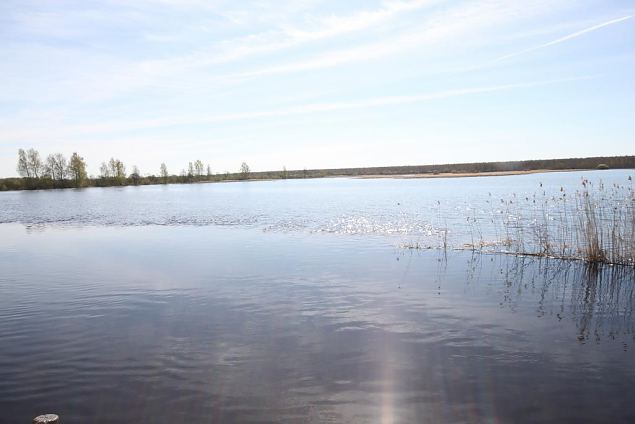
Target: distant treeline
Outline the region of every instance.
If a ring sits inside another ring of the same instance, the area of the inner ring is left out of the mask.
[[[596,157],[580,158],[554,159],[519,161],[462,163],[431,165],[401,166],[329,169],[302,171],[290,171],[289,175],[295,178],[305,175],[309,177],[342,176],[386,175],[449,174],[526,171],[541,170],[575,170],[598,169],[622,169],[635,168],[635,156],[629,156]]]
[[[44,160],[36,149],[26,151],[19,149],[17,170],[20,177],[0,179],[0,191],[67,188],[162,184],[176,184],[246,180],[315,178],[345,176],[450,174],[552,170],[617,169],[635,168],[635,156],[623,156],[557,159],[499,162],[466,163],[433,165],[356,168],[297,170],[284,169],[276,171],[252,172],[247,164],[243,161],[238,172],[212,173],[211,167],[198,160],[189,163],[187,169],[183,169],[178,175],[171,174],[164,162],[159,166],[157,175],[153,174],[143,175],[135,165],[128,174],[125,164],[118,159],[113,158],[101,164],[99,176],[88,176],[86,170],[86,162],[79,154],[73,153],[68,160],[62,153],[50,154]]]
[[[635,156],[614,156],[612,157],[598,157],[538,160],[498,162],[467,163],[432,165],[399,166],[356,168],[288,170],[275,171],[253,172],[249,174],[249,179],[319,178],[326,177],[349,176],[373,176],[424,175],[505,172],[543,170],[577,170],[600,169],[626,169],[635,168]]]
[[[18,153],[17,170],[20,177],[0,179],[0,191],[95,187],[107,187],[116,186],[187,183],[204,182],[215,182],[227,180],[248,180],[251,174],[249,166],[243,162],[239,171],[235,173],[213,174],[210,165],[204,165],[202,161],[198,160],[189,163],[187,169],[182,169],[179,175],[170,174],[165,163],[160,164],[158,175],[151,174],[143,175],[137,166],[133,166],[130,172],[121,160],[113,158],[106,162],[102,162],[99,168],[99,176],[87,176],[87,165],[83,157],[75,152],[68,159],[61,153],[49,154],[44,160],[37,150],[33,149],[25,150],[19,149]]]

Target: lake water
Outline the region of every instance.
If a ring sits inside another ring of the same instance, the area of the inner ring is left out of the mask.
[[[199,422],[634,422],[635,410],[631,394],[635,378],[634,271],[620,267],[588,268],[580,263],[436,250],[416,251],[399,248],[402,241],[437,240],[440,222],[452,229],[452,243],[459,244],[468,238],[464,221],[470,211],[486,210],[487,196],[531,195],[541,183],[545,191],[576,190],[582,177],[624,184],[630,172],[610,171],[459,179],[332,179],[0,193],[0,423],[29,422],[36,414],[59,413],[64,423]]]

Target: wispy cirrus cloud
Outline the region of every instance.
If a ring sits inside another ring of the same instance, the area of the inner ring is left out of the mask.
[[[171,116],[127,122],[110,122],[57,128],[54,132],[54,137],[58,138],[62,135],[73,137],[89,135],[101,135],[109,133],[117,133],[129,131],[145,130],[181,126],[201,125],[237,121],[271,118],[317,113],[361,109],[367,109],[410,104],[457,97],[499,92],[593,79],[597,76],[588,75],[567,78],[475,87],[467,87],[419,94],[396,96],[384,96],[362,100],[303,104],[281,109],[228,113],[203,116],[185,116],[177,117]],[[46,138],[52,132],[48,129],[44,131],[38,130],[15,131],[5,128],[0,134],[0,142],[4,139],[14,140],[19,139]]]
[[[296,40],[311,41],[319,39],[327,38],[342,34],[363,30],[371,27],[380,25],[392,19],[402,13],[415,11],[423,7],[443,3],[443,0],[410,0],[406,1],[390,1],[384,2],[383,7],[369,11],[364,11],[354,14],[346,16],[331,15],[315,20],[315,24],[316,28],[312,30],[289,28],[285,31],[287,35]]]
[[[633,110],[632,75],[634,47],[624,38],[633,35],[634,10],[628,0],[585,0],[583,8],[577,0],[380,0],[348,1],[322,0],[147,0],[61,1],[7,0],[0,2],[0,54],[6,58],[0,69],[0,154],[31,146],[47,151],[66,148],[84,152],[83,142],[93,150],[91,162],[99,159],[98,144],[121,146],[139,139],[149,147],[153,138],[170,140],[156,145],[170,159],[169,145],[184,140],[221,140],[229,162],[235,150],[252,151],[246,141],[267,146],[259,151],[288,152],[291,143],[346,142],[361,130],[392,140],[394,135],[418,140],[424,133],[436,139],[468,136],[487,141],[494,128],[526,137],[545,135],[572,140],[583,140],[590,131],[575,135],[574,125],[560,125],[563,112],[569,124],[579,118],[577,128],[586,128],[604,117],[616,125],[611,140],[626,140],[634,128],[625,111]],[[573,44],[586,47],[582,58],[575,54],[545,55],[529,53]],[[0,172],[13,175],[16,169],[12,159],[0,159]],[[583,78],[567,78],[572,75],[592,75],[605,74],[589,83]],[[143,166],[157,165],[131,154],[130,159]],[[581,104],[604,105],[591,115]],[[467,125],[434,126],[434,122],[459,122]],[[539,109],[528,126],[528,111]],[[572,141],[571,154],[583,155]],[[316,146],[302,145],[298,152],[308,151]],[[607,135],[603,127],[596,140]],[[232,151],[234,141],[242,145]]]
[[[478,4],[462,3],[457,6],[445,8],[427,17],[422,17],[421,24],[416,28],[392,34],[376,41],[361,43],[353,47],[342,49],[335,49],[285,63],[270,65],[237,73],[231,76],[235,78],[251,77],[307,71],[328,68],[346,64],[380,58],[398,53],[413,51],[419,52],[440,47],[446,48],[454,42],[460,41],[464,43],[463,38],[469,35],[472,42],[479,37],[479,31],[487,29],[496,24],[507,23],[537,15],[552,7],[543,1],[529,1],[532,7],[522,11],[516,3],[494,0],[488,0]]]
[[[151,61],[144,65],[165,69],[171,68],[180,70],[184,68],[199,67],[227,63],[255,56],[268,54],[300,46],[305,43],[312,42],[370,29],[386,23],[395,18],[400,14],[414,11],[433,4],[441,3],[443,0],[410,0],[408,1],[392,1],[386,2],[378,9],[359,12],[346,15],[329,15],[324,17],[312,19],[304,23],[302,29],[296,26],[284,25],[282,27],[223,41],[181,57],[165,60]]]
[[[552,46],[577,38],[591,32],[613,25],[624,22],[631,19],[632,15],[629,15],[614,19],[598,24],[594,25],[547,42],[499,57],[492,62],[497,62],[506,60]]]
[[[419,10],[430,5],[442,3],[446,0],[392,0],[382,2],[378,8],[347,13],[329,14],[290,24],[273,20],[268,26],[255,32],[235,37],[222,38],[214,37],[205,43],[197,43],[195,48],[179,49],[179,54],[158,54],[138,61],[117,55],[110,58],[105,54],[110,48],[97,48],[95,52],[85,49],[43,45],[30,46],[40,51],[37,61],[46,56],[47,49],[54,58],[74,54],[77,66],[67,70],[68,60],[59,61],[60,71],[54,85],[50,85],[44,96],[50,96],[60,90],[71,93],[87,101],[101,101],[122,96],[137,90],[152,90],[196,84],[196,80],[185,79],[184,75],[199,73],[198,78],[205,74],[199,84],[229,82],[226,76],[214,71],[214,67],[231,65],[239,61],[237,67],[250,69],[249,63],[239,63],[300,47],[308,43],[335,38],[347,34],[371,31],[397,18],[402,14]],[[20,31],[30,36],[81,39],[84,33],[99,33],[86,22],[95,22],[99,25],[117,25],[129,21],[140,25],[140,40],[147,42],[177,40],[172,32],[147,32],[145,28],[157,12],[156,8],[162,6],[174,11],[185,10],[188,14],[198,10],[226,17],[231,12],[220,2],[190,1],[183,3],[170,0],[147,0],[137,3],[130,3],[113,0],[118,6],[115,14],[104,10],[39,11],[35,12],[21,11],[12,18]],[[206,20],[199,25],[191,24],[197,40],[208,38],[211,33],[205,26],[213,25]],[[297,2],[291,9],[302,9],[302,2]],[[49,61],[52,72],[56,73],[56,63]],[[14,47],[17,52],[22,46],[18,44]],[[22,61],[34,61],[29,56]],[[145,17],[144,10],[151,14]],[[90,67],[98,62],[98,67]]]
[[[56,82],[44,92],[45,96],[54,96],[60,91],[72,94],[87,101],[102,101],[145,90],[161,91],[190,90],[197,85],[218,86],[235,83],[246,78],[264,77],[330,68],[376,59],[413,50],[419,54],[426,49],[447,48],[448,44],[467,36],[476,40],[478,31],[499,23],[507,23],[553,9],[552,3],[542,0],[528,0],[527,9],[516,3],[502,0],[486,0],[476,4],[468,2],[451,3],[444,0],[409,0],[405,1],[386,1],[378,8],[337,15],[330,14],[312,19],[304,24],[308,29],[288,25],[234,38],[216,40],[185,54],[171,55],[137,61],[114,56],[108,63],[106,56],[86,52],[75,60],[79,65],[64,76],[67,61],[60,62],[64,68]],[[381,25],[387,24],[403,15],[418,11],[428,6],[436,6],[431,12],[419,16],[420,25],[406,27],[396,32],[390,31],[375,39],[364,37],[358,38],[349,47],[340,47],[337,43],[316,49],[311,49],[308,56],[296,50],[289,56],[294,60],[267,60],[268,56],[321,40],[334,39],[345,34],[371,32]],[[194,1],[182,5],[185,9],[210,8],[216,13],[226,13],[218,4]],[[158,0],[146,0],[132,9],[138,14],[140,8],[155,4],[178,8],[178,2]],[[63,27],[63,14],[55,12],[56,24]],[[216,68],[231,65],[230,71],[217,72]],[[132,12],[125,7],[121,13],[128,17]],[[110,17],[105,21],[117,21],[116,17]],[[100,65],[95,69],[90,66],[96,63]],[[45,31],[41,24],[38,31]],[[248,60],[258,58],[254,63]]]

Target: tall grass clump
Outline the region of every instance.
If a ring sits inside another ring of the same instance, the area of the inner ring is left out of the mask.
[[[591,181],[585,179],[581,182],[583,188],[576,193],[576,222],[574,222],[577,245],[574,254],[589,262],[635,265],[635,194],[632,185],[614,185],[607,188],[601,181],[596,188]]]
[[[465,246],[472,249],[537,256],[582,260],[593,263],[617,264],[635,266],[635,193],[631,176],[627,184],[606,186],[601,182],[595,184],[587,179],[581,180],[579,189],[570,194],[562,187],[557,195],[548,195],[541,185],[539,192],[523,198],[513,195],[508,199],[500,199],[500,204],[491,198],[489,203],[498,205],[490,210],[490,216],[481,218],[489,221],[494,240],[485,240],[477,217],[469,217],[473,243]],[[475,242],[474,232],[478,236]]]

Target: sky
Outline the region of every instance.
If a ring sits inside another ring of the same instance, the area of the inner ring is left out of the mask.
[[[635,154],[635,2],[631,0],[485,0],[479,1],[407,0],[1,0],[0,13],[0,177],[16,176],[17,149],[36,148],[42,155],[77,152],[87,160],[90,174],[97,174],[101,162],[113,157],[121,159],[130,170],[136,164],[143,174],[157,174],[163,161],[174,175],[199,158],[216,172],[237,171],[244,160],[256,171],[288,169],[384,166]]]

